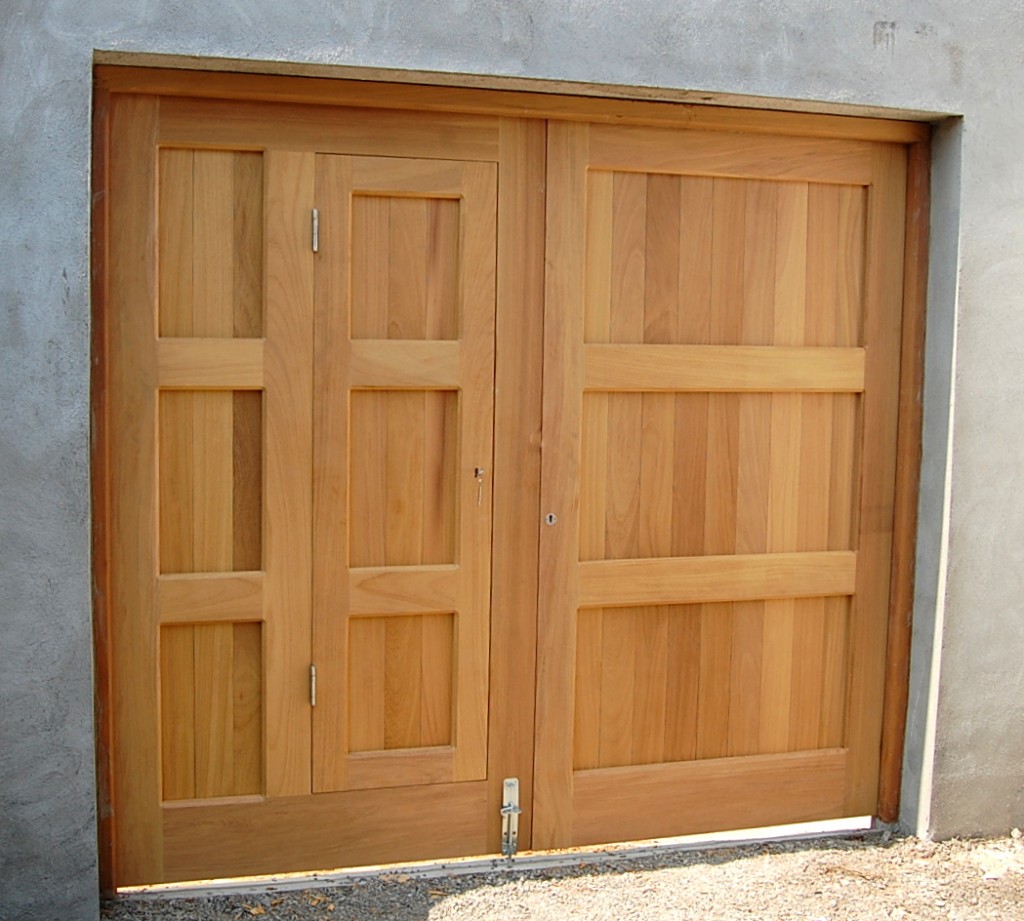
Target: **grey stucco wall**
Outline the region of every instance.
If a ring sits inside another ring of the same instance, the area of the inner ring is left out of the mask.
[[[857,3],[816,0],[409,0],[216,0],[200,5],[174,0],[3,0],[0,9],[0,630],[0,919],[95,919],[97,909],[92,714],[89,528],[89,228],[90,86],[93,49],[447,71],[685,89],[963,114],[940,131],[936,154],[920,556],[903,820],[925,834],[997,832],[1024,821],[1024,622],[1018,548],[1024,545],[1021,366],[1024,355],[1024,123],[1013,115],[1024,88],[1024,8],[1018,0],[995,0],[970,6],[956,0]]]

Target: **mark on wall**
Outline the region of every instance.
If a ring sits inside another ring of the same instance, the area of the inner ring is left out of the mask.
[[[896,41],[897,23],[893,21],[876,21],[874,24],[873,37],[873,43],[876,50],[886,51],[892,56],[895,51]]]

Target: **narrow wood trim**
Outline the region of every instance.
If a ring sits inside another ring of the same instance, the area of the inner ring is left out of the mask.
[[[624,392],[685,392],[765,392],[772,391],[833,392],[859,392],[864,390],[865,353],[863,348],[736,346],[591,344],[584,347],[585,389]]]
[[[848,551],[801,552],[657,559],[595,561],[579,563],[579,607],[681,604],[843,595],[853,594],[857,571],[857,553]]]
[[[401,615],[419,612],[454,612],[457,608],[459,577],[459,567],[454,565],[358,568],[349,571],[349,612],[351,616],[393,614]]]
[[[925,319],[927,288],[929,224],[930,144],[922,140],[909,148],[905,276],[897,453],[897,471],[889,619],[878,804],[877,813],[881,821],[892,822],[898,819],[909,684],[911,633],[915,575],[916,542],[922,444]]]
[[[350,351],[350,384],[355,388],[457,389],[460,385],[463,371],[461,367],[461,345],[459,341],[353,340]]]
[[[613,840],[634,840],[670,834],[679,827],[711,831],[836,817],[842,813],[847,754],[843,749],[822,750],[582,771],[575,772],[573,845],[604,843]],[[779,796],[780,778],[786,778],[786,795]],[[666,789],[674,791],[670,798],[663,796]]]
[[[120,885],[159,878],[161,865],[158,670],[156,591],[156,457],[155,318],[156,281],[152,255],[155,239],[156,133],[159,99],[140,97],[113,98],[110,113],[109,181],[108,190],[110,217],[107,257],[108,288],[104,321],[108,335],[107,392],[112,396],[105,436],[111,458],[135,457],[138,463],[119,467],[109,494],[110,563],[133,576],[110,581],[109,589],[111,657],[120,670],[111,674],[109,705],[116,739],[130,726],[132,744],[113,747],[111,783],[116,813],[131,819],[119,823],[115,837],[114,878]],[[126,305],[142,305],[144,309],[129,310]],[[132,617],[117,616],[131,610]]]
[[[110,565],[110,480],[108,398],[109,352],[107,334],[109,217],[108,208],[109,176],[108,172],[110,92],[97,82],[93,97],[92,240],[91,293],[92,303],[91,358],[91,540],[93,564],[92,599],[95,699],[94,710],[96,746],[97,808],[99,883],[102,895],[112,894],[115,888],[115,842],[112,749],[112,678],[111,621],[109,604],[111,580]]]
[[[157,593],[161,624],[180,623],[184,624],[215,623],[262,620],[264,607],[264,578],[262,572],[231,573],[165,575],[158,578]]]
[[[544,287],[546,174],[546,122],[504,118],[499,124],[498,237],[502,253],[497,268],[494,445],[492,545],[499,550],[492,563],[491,597],[490,718],[488,729],[487,848],[492,853],[500,850],[503,777],[518,777],[520,784],[520,848],[532,847],[532,823],[535,687],[537,640],[537,573],[539,554]]]
[[[164,882],[207,879],[211,872],[224,877],[323,869],[420,859],[479,855],[488,851],[480,817],[486,806],[486,781],[415,787],[394,787],[369,790],[320,793],[314,796],[286,796],[254,801],[249,798],[233,798],[212,803],[184,803],[162,807],[165,846]]]
[[[345,775],[345,790],[353,790],[451,783],[456,781],[454,765],[456,749],[451,745],[425,748],[399,749],[388,751],[370,751],[349,753],[346,758]]]
[[[157,346],[157,362],[158,386],[163,389],[211,390],[215,389],[248,390],[262,389],[264,385],[264,339],[192,339],[161,338]]]
[[[675,102],[470,87],[241,73],[197,71],[107,64],[96,66],[97,81],[111,91],[177,96],[335,105],[355,105],[363,107],[581,121],[620,124],[644,124],[772,134],[858,139],[908,143],[924,140],[930,130],[927,124],[890,119],[733,107]]]

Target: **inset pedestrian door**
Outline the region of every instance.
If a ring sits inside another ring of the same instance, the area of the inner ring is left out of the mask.
[[[110,800],[104,803],[107,878],[116,886],[491,853],[500,849],[504,778],[519,780],[519,847],[560,847],[875,812],[878,794],[894,532],[903,314],[906,148],[920,133],[900,123],[688,112],[702,127],[680,127],[677,108],[598,102],[361,83],[165,73],[114,68],[103,71],[98,102],[96,493],[100,733]]]

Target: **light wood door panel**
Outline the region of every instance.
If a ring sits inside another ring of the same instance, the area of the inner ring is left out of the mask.
[[[548,273],[546,312],[545,437],[542,507],[558,518],[542,535],[535,846],[561,846],[657,835],[724,828],[710,812],[732,815],[745,784],[761,791],[743,804],[743,825],[767,824],[821,755],[829,777],[803,818],[872,813],[876,788],[893,500],[902,267],[904,161],[898,148],[833,141],[779,143],[770,158],[730,139],[669,130],[560,124],[549,128]],[[670,802],[680,781],[707,809],[622,809],[617,784],[638,784],[654,802]]]
[[[496,235],[496,170],[493,164],[387,158],[321,156],[318,161],[320,236],[317,276],[317,428],[315,458],[315,637],[318,695],[314,716],[314,787],[317,792],[484,779],[486,775],[487,702],[490,594]],[[436,592],[441,567],[446,591]]]
[[[110,726],[115,881],[122,885],[476,854],[499,849],[503,777],[521,780],[520,847],[556,847],[874,812],[877,794],[893,524],[902,309],[906,147],[832,130],[800,132],[811,121],[704,120],[701,131],[671,127],[665,119],[529,120],[485,107],[478,112],[401,111],[399,90],[360,109],[347,88],[334,106],[325,95],[303,103],[113,93],[105,126],[103,264],[101,448],[112,472],[96,517],[109,531]]]

